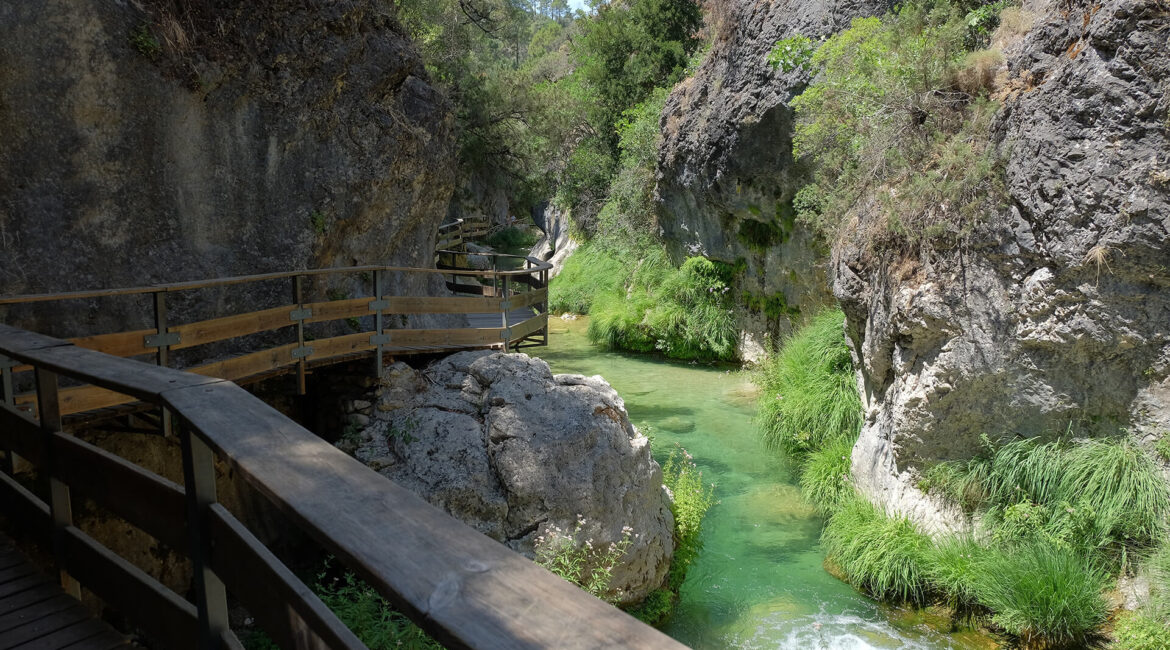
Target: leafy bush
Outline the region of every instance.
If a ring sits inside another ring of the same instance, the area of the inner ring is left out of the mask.
[[[832,441],[827,445],[808,454],[800,470],[800,485],[802,495],[823,513],[831,513],[853,496],[854,491],[849,478],[851,466],[851,457],[854,439],[847,437]]]
[[[668,587],[675,592],[680,588],[690,567],[697,558],[702,548],[701,533],[703,520],[707,512],[715,503],[713,485],[704,485],[701,472],[693,462],[691,456],[680,447],[670,455],[663,467],[663,481],[671,495],[671,508],[675,524],[674,535],[675,549],[668,580]]]
[[[796,114],[794,153],[807,159],[812,169],[810,183],[800,191],[796,203],[802,219],[814,225],[831,240],[859,209],[864,212],[864,234],[875,248],[964,238],[978,222],[982,212],[999,204],[1004,193],[1002,175],[987,136],[987,124],[997,107],[955,85],[968,53],[967,36],[974,24],[982,28],[987,22],[979,19],[971,26],[958,5],[944,0],[917,0],[882,18],[854,19],[850,28],[831,37],[812,54],[811,65],[818,73],[807,89],[790,103]],[[874,212],[885,220],[867,218]]]
[[[1074,551],[1044,543],[1037,542],[1015,547],[992,548],[979,563],[975,576],[974,590],[980,601],[993,611],[992,620],[1006,631],[1021,638],[1028,645],[1054,647],[1085,647],[1096,629],[1106,621],[1107,605],[1102,593],[1106,578],[1101,568]]]
[[[919,532],[909,520],[901,516],[890,516],[864,499],[852,499],[830,516],[822,535],[822,542],[828,559],[850,583],[878,598],[902,602],[924,603],[929,583],[927,564],[931,539]]]
[[[1170,637],[1167,633],[1167,627],[1170,623],[1165,620],[1160,620],[1143,612],[1132,612],[1123,614],[1118,620],[1114,632],[1114,643],[1110,646],[1115,650],[1170,650]]]
[[[770,445],[784,450],[794,456],[801,456],[837,441],[855,441],[861,422],[861,405],[852,368],[851,356],[843,334],[844,315],[840,310],[821,313],[785,343],[782,349],[764,364],[758,375],[762,393],[759,404],[759,420],[765,441]]]

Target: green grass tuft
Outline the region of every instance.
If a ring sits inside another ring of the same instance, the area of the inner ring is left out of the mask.
[[[899,602],[923,603],[926,599],[929,582],[926,564],[932,543],[930,538],[920,533],[907,518],[899,516],[891,517],[872,504],[861,499],[854,499],[845,504],[831,516],[822,534],[822,542],[829,562],[836,566],[847,581],[877,598]]]
[[[861,422],[861,405],[852,368],[851,356],[842,331],[844,316],[840,310],[821,313],[791,338],[780,351],[765,363],[759,374],[759,381],[763,389],[760,401],[759,419],[764,439],[770,446],[782,449],[793,456],[801,456],[840,440],[855,441]]]
[[[945,463],[928,470],[926,481],[931,489],[937,489],[969,509],[983,505],[1000,525],[999,535],[1007,540],[1040,532],[1052,542],[1095,549],[1120,544],[1148,544],[1163,535],[1166,517],[1170,512],[1170,491],[1155,462],[1128,438],[1090,440],[1076,443],[1060,442],[1041,443],[1033,439],[1007,443],[988,456],[963,463]]]
[[[567,313],[590,314],[594,299],[598,296],[621,294],[626,278],[626,266],[619,257],[592,243],[587,242],[579,247],[566,261],[562,271],[552,280],[549,290],[550,310],[554,313]]]
[[[974,589],[980,601],[993,611],[992,620],[1006,631],[1019,637],[1026,645],[1044,647],[1085,647],[1107,618],[1107,605],[1102,593],[1106,580],[1105,571],[1075,551],[1037,541],[1017,547],[1003,547],[990,549],[976,567]]]
[[[817,507],[819,511],[826,514],[831,513],[853,496],[854,492],[849,476],[851,467],[851,455],[854,441],[850,438],[842,438],[831,442],[825,447],[809,453],[804,460],[800,475],[800,484],[802,496]]]
[[[949,606],[959,615],[971,612],[976,606],[978,601],[975,589],[980,561],[986,551],[969,536],[960,536],[938,540],[928,553],[926,562],[928,579],[933,591],[943,596]]]

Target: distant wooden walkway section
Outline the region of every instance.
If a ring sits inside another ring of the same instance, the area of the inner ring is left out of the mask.
[[[105,624],[94,619],[77,600],[68,595],[37,568],[17,549],[10,539],[0,534],[0,650],[119,650],[131,648],[124,637]]]
[[[531,258],[493,254],[476,255],[481,260],[491,260],[491,268],[474,269],[463,266],[470,257],[463,251],[436,251],[444,263],[430,269],[381,266],[361,266],[272,273],[138,287],[19,296],[0,296],[0,306],[58,302],[61,310],[74,309],[78,300],[150,295],[153,299],[154,327],[70,338],[75,346],[123,358],[151,359],[158,366],[172,366],[176,352],[261,334],[286,341],[232,356],[215,355],[183,370],[196,374],[243,383],[295,371],[300,392],[304,392],[308,369],[371,355],[379,369],[386,356],[485,348],[508,349],[548,344],[548,263]],[[182,324],[168,318],[168,307],[178,295],[198,290],[286,282],[289,304]],[[127,396],[97,386],[71,386],[59,391],[62,416],[108,412],[131,402]],[[26,409],[36,408],[33,392],[13,396],[14,374],[31,371],[31,366],[0,357],[0,379],[6,400]],[[394,287],[410,276],[420,279],[440,277],[443,291],[435,295],[395,295]],[[432,315],[464,319],[467,325],[426,329],[403,327],[406,317]],[[339,295],[332,290],[315,300],[310,299],[310,283],[329,284],[363,285],[365,295]],[[509,258],[517,270],[502,270],[501,258]],[[334,329],[320,329],[314,338],[313,326],[326,327],[331,323]],[[349,329],[350,333],[337,334],[338,329]]]

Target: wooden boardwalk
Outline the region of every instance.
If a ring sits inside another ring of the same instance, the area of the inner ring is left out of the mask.
[[[7,537],[0,535],[0,650],[112,650],[132,647],[124,637],[105,624],[93,618],[77,600],[67,594],[30,562]]]

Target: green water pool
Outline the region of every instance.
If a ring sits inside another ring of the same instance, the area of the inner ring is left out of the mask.
[[[600,374],[622,395],[634,425],[652,437],[654,453],[661,463],[678,443],[691,453],[707,481],[714,482],[719,503],[708,513],[703,532],[704,549],[682,588],[679,606],[663,631],[695,648],[986,648],[987,638],[968,632],[945,633],[921,615],[887,608],[867,598],[825,572],[819,540],[822,519],[800,498],[792,471],[782,459],[762,446],[753,427],[755,392],[746,375],[730,367],[714,367],[667,361],[648,356],[605,352],[591,345],[585,336],[586,318],[573,321],[551,320],[551,347],[529,350],[548,361],[554,373]]]

